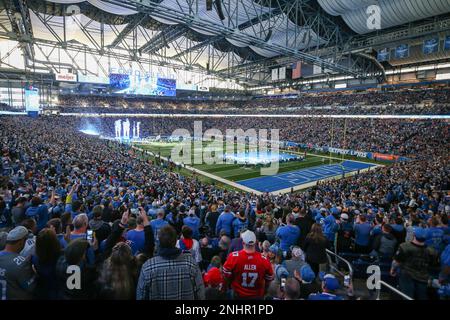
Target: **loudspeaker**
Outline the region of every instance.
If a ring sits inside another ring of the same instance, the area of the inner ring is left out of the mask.
[[[223,13],[221,4],[221,0],[215,0],[215,2],[216,10],[220,19],[223,20],[225,19],[225,17]]]

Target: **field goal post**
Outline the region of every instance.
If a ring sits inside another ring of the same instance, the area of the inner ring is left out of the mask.
[[[334,116],[332,119],[331,132],[331,138],[329,152],[329,164],[330,166],[335,158],[332,154],[331,149],[333,147],[335,131],[334,128],[334,118],[335,120]],[[347,129],[347,118],[344,118],[344,119],[343,142],[341,148],[341,149],[345,150],[347,145],[346,137]],[[345,160],[345,156],[344,152],[341,152],[341,155],[340,160],[338,163],[341,169],[342,176],[345,177],[345,168],[344,164]]]

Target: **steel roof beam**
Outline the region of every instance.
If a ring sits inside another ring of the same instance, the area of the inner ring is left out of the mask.
[[[357,77],[363,75],[358,71],[321,58],[317,56],[300,51],[296,49],[273,43],[269,43],[258,37],[243,33],[239,29],[235,29],[225,26],[218,22],[199,19],[198,16],[172,8],[160,3],[150,0],[104,0],[107,2],[136,10],[143,13],[149,13],[153,16],[175,23],[189,26],[209,33],[216,34],[218,33],[227,38],[238,41],[248,46],[253,46],[264,49],[280,56],[286,56],[313,64],[322,66],[326,68],[340,73]],[[190,11],[195,13],[195,10]]]
[[[114,48],[118,46],[121,42],[125,40],[128,35],[134,30],[146,19],[146,15],[144,14],[138,14],[133,20],[129,22],[126,26],[117,36],[109,46],[109,48]]]
[[[175,25],[173,26],[169,26],[165,28],[151,39],[138,50],[142,53],[154,53],[165,47],[167,47],[170,42],[174,41],[183,35],[187,30],[185,26],[181,25]]]

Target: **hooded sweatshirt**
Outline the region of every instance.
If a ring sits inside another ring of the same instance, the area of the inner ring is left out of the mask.
[[[183,219],[183,224],[187,226],[192,229],[193,233],[193,238],[198,239],[199,237],[200,220],[197,216],[193,215],[191,215]]]
[[[233,224],[232,222],[234,233],[234,237],[237,237],[242,229],[247,229],[248,227],[248,221],[245,217],[243,218],[239,218],[241,217],[234,219]]]
[[[336,220],[331,214],[324,219],[323,230],[324,234],[327,238],[329,241],[334,242],[335,238],[335,235],[339,228],[338,223],[337,225]]]
[[[219,217],[216,226],[216,234],[218,235],[222,229],[224,229],[227,235],[231,236],[232,229],[232,225],[234,218],[235,218],[233,213],[229,212],[223,212]]]
[[[297,244],[298,240],[300,236],[300,230],[297,226],[291,225],[287,225],[285,226],[279,227],[276,232],[276,237],[280,239],[280,246],[283,251],[289,251],[290,247],[293,245]]]
[[[397,241],[394,235],[393,235],[389,233],[381,233],[375,240],[373,246],[374,250],[380,255],[384,257],[391,258],[395,253],[397,245]]]

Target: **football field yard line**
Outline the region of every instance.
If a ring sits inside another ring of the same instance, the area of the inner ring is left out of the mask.
[[[251,178],[260,176],[260,168],[245,167],[238,165],[221,165],[207,165],[195,166],[193,167],[207,172],[215,174],[221,177],[235,181],[240,179],[242,177],[241,179]],[[296,170],[307,167],[311,167],[317,164],[321,164],[323,160],[317,160],[310,157],[309,160],[298,162],[299,161],[292,162],[288,162],[280,163],[279,172],[284,172],[294,170]]]
[[[246,169],[238,168],[240,169],[235,169],[231,170],[215,172],[218,175],[224,178],[227,178],[234,181],[239,179],[234,179],[243,176],[256,175],[255,178],[259,176],[260,169],[253,168],[249,169],[246,173]],[[318,165],[322,161],[314,161],[300,165],[303,163],[289,164],[285,165],[280,163],[279,172],[287,172],[301,169],[314,166],[311,164],[317,163]],[[208,170],[205,171],[209,172]]]
[[[348,160],[341,164],[324,165],[322,166],[286,172],[273,176],[269,176],[249,179],[238,181],[238,183],[250,188],[263,192],[280,192],[280,190],[290,190],[290,188],[298,187],[306,184],[315,183],[320,180],[338,177],[344,174],[372,168],[378,165],[358,162]]]
[[[238,189],[258,195],[259,195],[263,194],[259,191],[246,187],[234,182],[217,176],[204,171],[202,171],[193,167],[187,165],[183,168],[192,172],[198,173],[204,176],[220,182]],[[152,156],[156,156],[156,154],[155,154],[151,151],[134,146],[132,146],[133,149],[140,150],[144,150],[144,152]],[[161,156],[162,160],[168,161],[168,158]]]
[[[339,178],[343,175],[354,174],[359,171],[365,171],[377,166],[376,164],[355,160],[344,160],[340,157],[307,153],[307,158],[302,161],[281,162],[279,166],[278,173],[272,176],[261,176],[260,170],[262,166],[246,167],[242,164],[228,164],[224,163],[212,164],[194,164],[190,166],[186,165],[186,169],[196,172],[217,181],[227,184],[245,191],[257,193],[269,192],[274,194],[290,192],[292,188],[294,191],[315,185],[319,181]],[[142,148],[151,152],[156,155],[161,151],[161,157],[170,155],[174,146],[164,147],[161,145],[154,147],[150,145],[143,145]],[[196,156],[202,158],[203,154],[200,149],[191,149],[192,160]],[[294,152],[287,149],[280,152],[304,155],[304,152]]]

